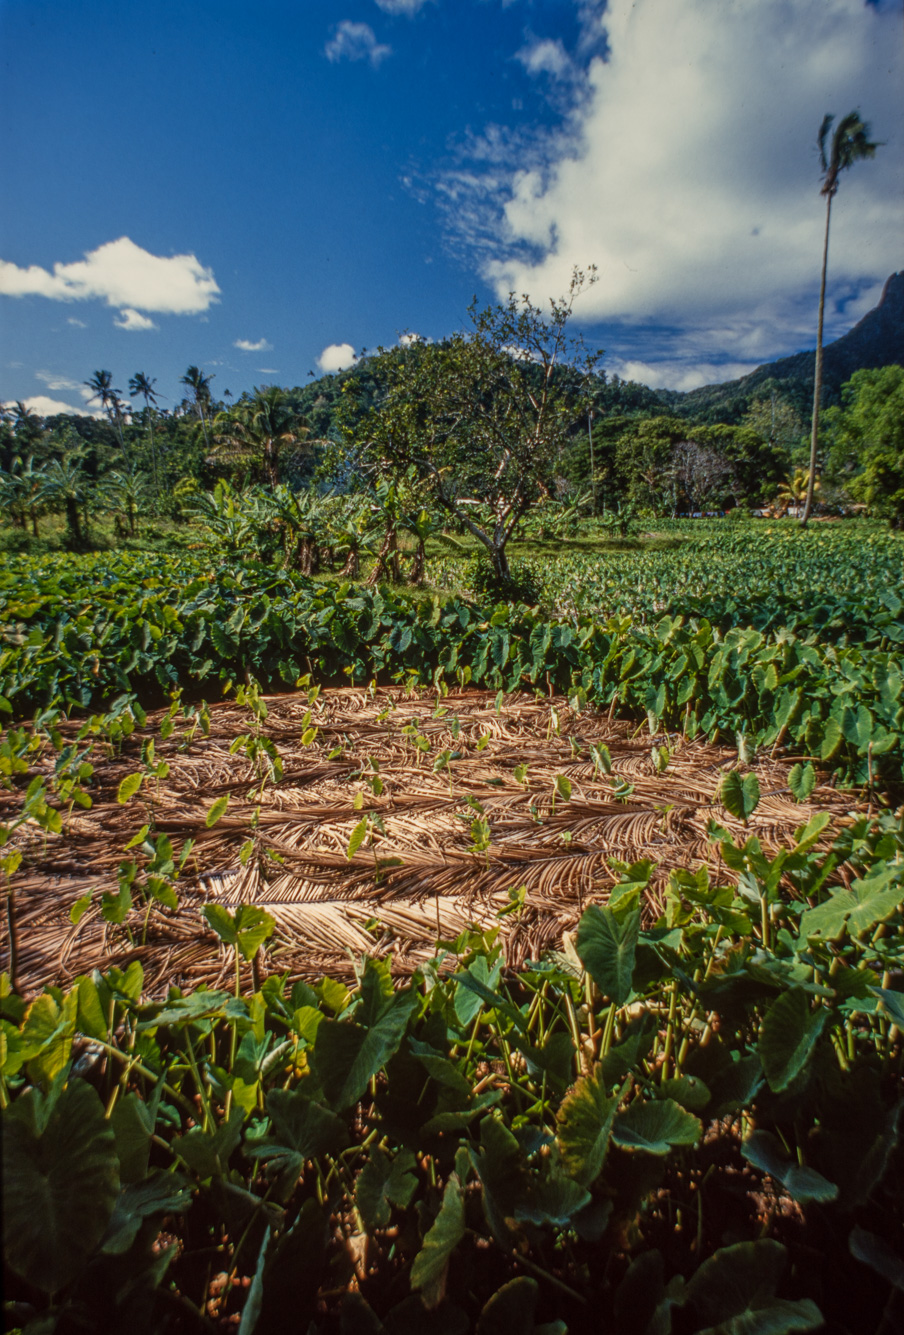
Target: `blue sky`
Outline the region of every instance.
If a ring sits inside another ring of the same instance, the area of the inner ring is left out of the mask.
[[[823,210],[814,142],[823,113],[860,107],[885,147],[845,178],[833,212],[829,336],[840,334],[875,302],[887,274],[904,266],[901,4],[840,0],[347,0],[258,0],[257,4],[100,0],[4,0],[0,13],[4,84],[0,154],[6,201],[0,228],[0,399],[83,408],[82,381],[106,368],[122,390],[137,369],[157,378],[165,403],[179,401],[178,378],[192,362],[215,376],[214,391],[238,393],[260,383],[300,384],[410,330],[435,338],[463,325],[471,296],[488,303],[513,288],[541,302],[565,291],[572,266],[598,264],[599,280],[575,311],[587,339],[606,348],[606,369],[679,389],[726,378],[813,343]]]

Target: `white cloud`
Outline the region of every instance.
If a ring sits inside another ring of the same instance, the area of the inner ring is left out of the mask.
[[[376,0],[378,7],[385,12],[392,14],[400,14],[411,17],[421,9],[428,0]]]
[[[257,368],[258,373],[263,374],[274,375],[279,373],[278,368]]]
[[[83,416],[100,416],[100,413],[90,411],[83,406],[75,407],[66,402],[44,395],[35,395],[23,400],[25,407],[42,417],[46,417],[64,413]],[[3,405],[6,409],[15,407],[14,402],[10,401]]]
[[[83,321],[74,317],[67,317],[67,323],[75,327],[82,328],[88,328],[87,324]]]
[[[703,386],[740,378],[756,369],[758,362],[714,363],[667,360],[651,362],[617,358],[608,358],[606,362],[606,372],[617,374],[621,379],[638,382],[651,388],[687,391]]]
[[[129,331],[144,331],[158,328],[154,321],[132,308],[126,308],[120,311],[119,318],[114,319],[115,326],[121,329]]]
[[[326,347],[317,359],[317,364],[324,373],[331,373],[343,370],[353,365],[356,360],[355,348],[347,343],[333,344]]]
[[[516,58],[531,75],[544,73],[558,81],[570,80],[576,73],[575,66],[560,40],[544,39],[531,42],[516,53]]]
[[[37,265],[24,268],[0,259],[0,294],[17,297],[33,294],[64,301],[99,299],[123,310],[126,328],[148,328],[128,322],[128,310],[178,314],[196,314],[207,310],[218,297],[220,291],[211,269],[204,267],[193,254],[156,256],[137,245],[126,236],[87,252],[83,260],[70,263],[55,263],[52,272]]]
[[[864,4],[862,0],[661,0],[612,0],[601,16],[590,18],[607,54],[590,57],[576,109],[544,143],[532,146],[496,126],[469,147],[459,163],[439,181],[442,209],[455,222],[456,242],[470,246],[498,295],[529,291],[537,303],[566,292],[573,266],[598,265],[600,281],[580,299],[575,314],[581,323],[618,322],[627,335],[644,323],[658,322],[665,357],[669,338],[681,334],[680,356],[696,366],[762,361],[815,341],[815,306],[825,213],[815,141],[822,115],[860,107],[876,138],[887,142],[873,162],[858,163],[844,178],[832,212],[827,337],[835,337],[851,324],[877,283],[902,266],[900,199],[904,175],[904,139],[899,128],[902,59],[899,6]],[[553,44],[539,43],[519,58],[551,73],[564,65]]]
[[[246,339],[236,339],[233,346],[243,351],[248,352],[267,351],[272,350],[272,345],[264,337],[257,341],[253,341]]]
[[[338,24],[334,35],[324,49],[327,58],[333,63],[347,58],[352,61],[368,60],[373,67],[377,67],[391,52],[391,46],[378,43],[372,28],[367,23],[344,20]]]
[[[414,331],[401,334],[398,340],[400,346],[405,347],[421,343],[431,343],[433,340]]]
[[[58,391],[63,390],[80,392],[85,388],[81,383],[64,376],[40,370],[35,373],[35,378],[41,381],[50,391]]]

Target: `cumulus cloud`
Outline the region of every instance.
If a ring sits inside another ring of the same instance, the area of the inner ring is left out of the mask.
[[[100,413],[93,412],[84,406],[74,407],[65,401],[42,395],[31,396],[23,400],[25,407],[43,418],[60,414],[67,414],[83,416],[100,416]],[[15,403],[11,401],[4,404],[4,408],[15,408]]]
[[[390,46],[378,43],[372,28],[367,23],[344,20],[338,24],[333,36],[324,49],[327,58],[333,63],[344,59],[353,61],[368,60],[375,69],[391,52]]]
[[[575,315],[582,323],[611,322],[624,329],[652,322],[681,333],[682,352],[698,366],[755,363],[815,341],[814,314],[824,222],[815,139],[823,113],[859,107],[884,145],[875,159],[844,174],[832,217],[828,337],[838,336],[872,303],[885,276],[901,267],[900,198],[904,168],[904,144],[898,127],[902,73],[899,7],[853,0],[682,0],[614,0],[592,19],[598,41],[581,77],[582,95],[556,132],[532,148],[498,127],[483,137],[483,157],[473,151],[440,181],[441,200],[460,246],[471,246],[497,295],[528,291],[537,302],[567,291],[573,265],[598,265],[600,281],[580,298]],[[554,43],[537,43],[519,54],[523,64],[551,74],[566,66]]]
[[[351,366],[356,360],[356,355],[354,347],[346,342],[341,344],[332,344],[326,347],[317,359],[317,363],[321,370],[326,373],[338,372]]]
[[[115,326],[121,329],[129,331],[144,331],[158,328],[154,321],[133,308],[125,308],[119,312],[119,318],[114,319]]]
[[[432,342],[433,340],[413,331],[400,334],[398,341],[402,347],[408,347],[415,344]]]
[[[233,346],[243,351],[248,352],[267,351],[272,350],[272,345],[264,337],[257,341],[253,341],[246,339],[236,339]]]
[[[84,259],[70,263],[55,262],[52,271],[35,264],[24,268],[0,259],[0,294],[15,297],[37,295],[60,301],[103,300],[108,306],[121,308],[120,327],[131,329],[150,328],[139,313],[198,314],[206,310],[217,300],[220,291],[211,269],[202,265],[194,254],[159,256],[152,254],[125,236],[85,253]]]

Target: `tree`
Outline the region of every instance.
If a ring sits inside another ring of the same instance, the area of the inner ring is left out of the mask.
[[[145,405],[151,450],[154,488],[155,492],[158,488],[158,476],[157,459],[154,430],[154,411],[157,401],[157,396],[153,387],[156,383],[156,378],[150,380],[144,372],[137,372],[129,381],[129,389],[130,397],[134,398],[140,395],[145,398]]]
[[[197,366],[189,366],[184,376],[180,378],[180,382],[191,389],[194,399],[195,409],[201,422],[205,443],[210,449],[210,442],[207,419],[205,415],[205,408],[209,411],[211,403],[211,382],[214,376],[205,376]]]
[[[505,548],[523,515],[543,496],[554,494],[558,462],[574,430],[586,424],[587,396],[601,352],[587,353],[580,342],[569,338],[566,331],[576,297],[596,276],[575,270],[567,296],[551,301],[548,314],[524,296],[478,311],[476,302],[468,309],[473,328],[434,345],[418,340],[379,357],[386,387],[375,406],[357,418],[353,410],[347,414],[343,429],[355,460],[373,476],[402,475],[413,466],[419,476],[429,478],[437,505],[485,546],[499,580],[511,579]]]
[[[129,470],[124,472],[114,471],[108,474],[103,480],[102,496],[105,506],[117,515],[117,523],[122,533],[118,517],[125,516],[128,536],[134,538],[138,530],[138,515],[151,498],[146,474]]]
[[[289,451],[296,454],[306,449],[307,425],[296,411],[285,391],[277,387],[256,388],[251,399],[243,398],[231,410],[219,414],[214,424],[216,430],[215,441],[218,448],[212,453],[215,460],[262,467],[271,486],[279,485],[282,458]]]
[[[834,438],[831,455],[836,471],[852,475],[851,481],[845,484],[853,495],[867,504],[879,516],[887,519],[893,528],[904,529],[904,366],[890,365],[881,368],[858,370],[842,388],[843,407],[830,409],[826,416],[826,424]]]
[[[124,457],[128,457],[124,436],[122,414],[122,406],[120,400],[121,391],[112,386],[112,372],[105,370],[97,370],[90,379],[84,382],[85,386],[93,391],[88,403],[99,400],[104,411],[118,436]]]
[[[88,490],[89,482],[79,463],[67,458],[62,460],[54,459],[44,470],[45,481],[44,496],[48,508],[52,510],[65,510],[70,541],[78,549],[84,545],[85,539],[80,516],[80,507],[84,504]]]
[[[859,111],[853,110],[840,120],[833,134],[828,158],[826,154],[826,144],[835,116],[829,113],[823,119],[818,138],[822,178],[821,194],[826,198],[826,217],[819,303],[808,487],[801,524],[806,527],[811,512],[816,479],[818,432],[823,360],[823,330],[830,221],[832,201],[838,190],[840,174],[858,161],[874,157],[878,144],[869,140],[870,126],[860,118]]]

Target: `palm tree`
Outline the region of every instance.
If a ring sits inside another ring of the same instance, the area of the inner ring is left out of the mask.
[[[874,157],[878,144],[869,140],[870,126],[862,120],[858,110],[853,110],[840,120],[834,132],[828,157],[826,153],[827,139],[835,118],[831,113],[825,116],[819,131],[818,142],[822,172],[822,184],[820,192],[826,199],[826,219],[819,305],[808,489],[801,524],[806,527],[812,507],[816,476],[818,431],[823,359],[823,329],[831,204],[838,190],[840,173],[858,161]]]
[[[156,383],[156,378],[150,379],[142,372],[137,372],[129,381],[129,389],[130,397],[134,398],[141,395],[145,400],[152,460],[154,491],[158,490],[158,478],[157,459],[153,424],[154,420],[154,408],[157,402],[157,396],[153,387]]]
[[[297,453],[302,447],[309,429],[283,390],[277,387],[255,388],[253,398],[241,400],[231,411],[218,414],[215,425],[219,433],[214,437],[219,448],[214,453],[214,458],[248,464],[262,464],[271,486],[279,486],[281,456],[288,449]]]
[[[184,376],[180,378],[180,382],[192,390],[196,410],[201,422],[206,446],[210,448],[210,443],[205,408],[209,410],[211,401],[210,385],[214,376],[205,376],[197,366],[189,366]]]
[[[77,550],[84,546],[85,536],[82,528],[79,510],[87,495],[89,482],[80,465],[69,458],[61,460],[55,459],[44,469],[45,483],[43,497],[50,510],[65,510],[70,538]]]
[[[83,384],[93,391],[87,402],[100,401],[102,408],[119,437],[124,457],[128,460],[128,453],[125,445],[122,416],[122,407],[120,400],[121,391],[112,386],[112,373],[106,370],[98,370]]]
[[[127,526],[128,536],[134,538],[138,530],[137,522],[139,513],[147,504],[150,498],[147,474],[130,470],[123,472],[113,471],[104,478],[102,493],[105,506],[117,515],[117,524],[119,525],[118,516],[124,515]]]

